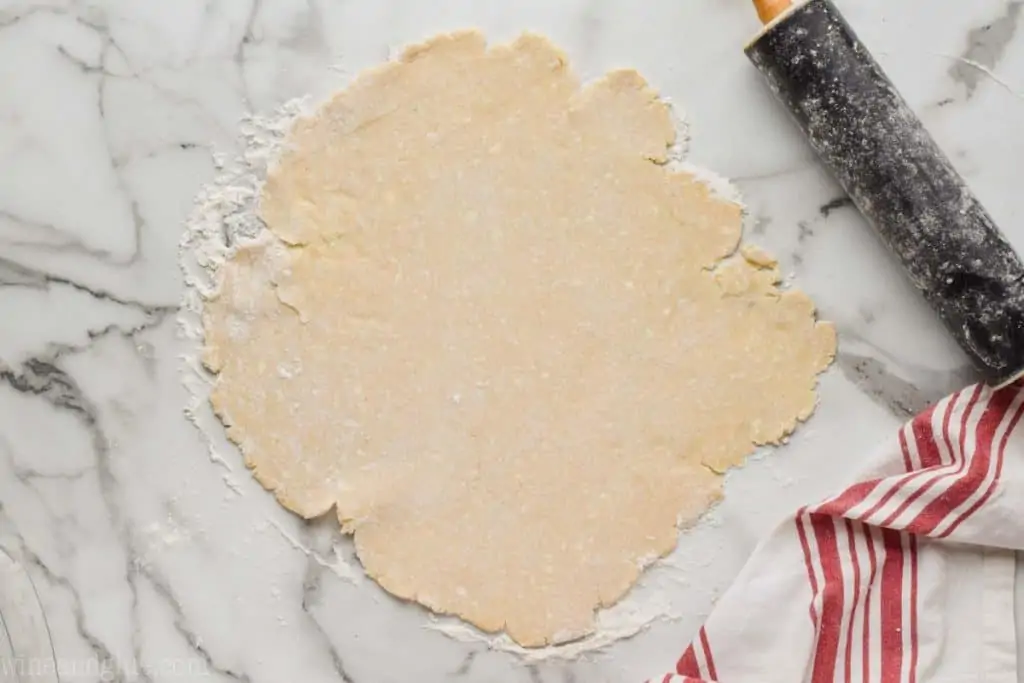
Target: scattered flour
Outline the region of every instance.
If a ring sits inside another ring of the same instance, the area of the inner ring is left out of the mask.
[[[674,620],[680,617],[671,608],[671,602],[666,596],[660,595],[648,600],[638,601],[628,597],[612,607],[599,612],[594,633],[585,638],[553,646],[538,648],[523,648],[506,635],[493,635],[485,633],[458,618],[443,616],[432,616],[426,627],[460,641],[474,643],[484,642],[492,649],[515,653],[529,661],[552,659],[573,659],[581,654],[601,648],[620,640],[627,639],[641,633],[656,622]]]
[[[235,471],[230,462],[237,460],[237,453],[227,445],[222,425],[210,409],[209,398],[215,378],[201,363],[200,352],[203,342],[202,313],[204,300],[217,292],[216,273],[238,248],[268,239],[267,232],[257,213],[257,205],[268,167],[279,154],[287,132],[298,117],[309,109],[306,100],[293,100],[269,116],[250,116],[242,120],[239,128],[241,153],[231,161],[219,154],[214,157],[219,173],[213,182],[201,190],[179,245],[179,261],[186,286],[179,319],[179,332],[188,344],[188,350],[182,357],[184,367],[183,382],[190,396],[185,412],[205,438],[210,461],[227,471],[223,481],[233,494],[240,493],[239,484],[230,474]],[[227,458],[221,452],[228,447],[230,454]]]
[[[213,157],[219,173],[213,182],[201,190],[179,246],[179,261],[187,286],[178,320],[180,336],[186,340],[188,351],[182,356],[183,366],[182,380],[190,396],[184,411],[202,435],[206,444],[209,461],[224,470],[225,500],[231,501],[243,497],[243,489],[238,477],[252,477],[245,470],[242,475],[232,463],[240,461],[238,452],[226,439],[222,425],[212,411],[208,400],[216,378],[202,365],[200,354],[203,341],[202,316],[203,302],[217,291],[217,270],[239,249],[269,239],[269,235],[257,213],[257,205],[268,168],[278,156],[287,134],[296,119],[310,109],[307,100],[299,99],[290,102],[268,116],[248,116],[239,126],[241,154],[231,160],[221,153]],[[361,569],[348,562],[338,551],[334,562],[325,559],[300,543],[275,522],[268,521],[292,547],[302,552],[346,581],[356,581],[362,577]],[[280,373],[296,374],[301,371],[301,364],[282,362]]]

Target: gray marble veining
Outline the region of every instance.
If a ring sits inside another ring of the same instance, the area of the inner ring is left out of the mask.
[[[746,3],[606,0],[487,2],[468,0],[178,0],[174,2],[118,2],[114,0],[0,0],[0,326],[0,544],[22,558],[39,590],[66,681],[369,681],[633,682],[671,669],[674,659],[758,539],[796,500],[823,495],[852,473],[874,442],[914,411],[972,379],[964,360],[769,96],[740,50],[757,26]],[[564,47],[585,79],[617,66],[637,66],[660,91],[687,111],[693,161],[735,180],[749,209],[749,239],[770,249],[841,331],[841,354],[822,382],[820,412],[780,451],[729,476],[726,500],[709,522],[680,541],[707,556],[682,582],[655,571],[639,590],[677,600],[682,616],[577,660],[534,663],[430,630],[426,611],[394,601],[369,580],[337,570],[354,562],[352,547],[329,520],[303,523],[285,512],[249,477],[238,457],[217,463],[184,415],[175,320],[182,291],[175,248],[195,194],[216,172],[211,152],[234,153],[236,122],[245,111],[267,111],[303,93],[319,97],[400,46],[439,31],[478,25],[499,41],[527,28],[546,33]],[[1017,247],[1024,248],[1024,197],[1015,174],[1024,151],[1024,41],[1020,27],[1022,2],[993,0],[943,4],[923,0],[838,2]]]

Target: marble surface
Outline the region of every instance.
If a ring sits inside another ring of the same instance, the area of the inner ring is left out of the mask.
[[[759,538],[798,502],[824,494],[850,476],[873,444],[917,409],[973,378],[963,358],[775,105],[740,50],[757,26],[746,0],[518,0],[173,0],[0,0],[0,449],[0,545],[22,560],[40,594],[65,680],[404,681],[636,681],[667,670]],[[212,153],[235,151],[237,120],[247,111],[269,111],[296,95],[324,95],[359,69],[385,59],[395,48],[437,32],[479,26],[497,41],[529,28],[547,34],[567,50],[577,71],[590,78],[612,67],[633,66],[686,112],[692,136],[691,160],[735,180],[750,210],[748,237],[769,248],[840,330],[841,355],[821,383],[821,409],[811,422],[778,451],[728,476],[726,502],[681,543],[700,557],[682,581],[649,581],[681,612],[635,637],[574,659],[533,661],[437,633],[426,611],[396,601],[340,561],[351,560],[351,547],[330,522],[302,523],[284,511],[247,476],[235,452],[219,462],[184,415],[176,316],[183,289],[176,248],[195,195],[215,174]],[[1024,248],[1024,198],[1016,171],[1024,152],[1024,3],[1017,1],[836,0],[1019,250]]]

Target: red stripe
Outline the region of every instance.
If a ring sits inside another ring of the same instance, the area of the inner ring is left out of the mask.
[[[899,477],[882,498],[878,501],[865,513],[857,517],[858,520],[869,523],[873,523],[871,517],[886,504],[888,503],[895,494],[911,481],[918,477],[924,470],[919,470]],[[943,423],[943,431],[947,429],[950,416],[959,394],[955,394],[948,402],[944,412]],[[920,417],[914,420],[916,425],[920,419]],[[932,410],[925,414],[931,414]]]
[[[914,435],[919,458],[922,468],[930,468],[942,465],[940,453],[931,426],[935,408],[933,407],[918,416],[911,422],[911,428]],[[954,401],[955,397],[949,400]]]
[[[902,592],[904,573],[904,554],[901,533],[890,529],[881,529],[885,551],[885,557],[882,567],[881,594],[881,631],[880,635],[881,653],[881,683],[900,683],[901,678],[903,654],[902,629]]]
[[[908,683],[916,683],[919,638],[918,633],[918,540],[916,536],[910,534],[909,538],[910,546],[910,564],[911,578],[910,601],[910,634],[911,656],[908,679]]]
[[[1016,392],[997,392],[991,398],[977,426],[975,448],[966,472],[960,476],[944,491],[929,502],[917,517],[906,528],[920,535],[929,535],[955,510],[977,492],[987,476],[992,458],[992,443],[995,431],[1007,412],[1010,404]]]
[[[805,567],[808,576],[812,594],[809,610],[811,621],[817,627],[818,621],[817,612],[815,604],[818,593],[818,585],[813,566],[811,554],[803,521],[806,512],[806,508],[802,508],[797,513],[795,521],[801,546],[803,551]]]
[[[847,518],[844,522],[849,542],[849,550],[853,571],[853,589],[852,593],[853,599],[851,604],[847,626],[847,636],[845,652],[845,683],[852,683],[853,634],[858,600],[859,600],[861,575],[860,570],[853,522]]]
[[[858,483],[845,490],[842,494],[823,504],[814,508],[814,512],[837,517],[845,517],[854,507],[862,502],[884,480],[876,479]]]
[[[711,680],[717,680],[717,674],[705,628],[703,626],[699,632],[699,636],[706,662],[708,675]]]
[[[941,435],[946,448],[946,452],[950,454],[950,465],[956,460],[954,452],[949,430],[949,424],[956,406],[964,392],[957,392],[951,399],[944,414],[941,429]],[[976,385],[968,402],[970,405],[981,391],[982,385]],[[930,422],[925,425],[931,431],[931,423]],[[934,436],[932,440],[934,443]]]
[[[969,402],[962,421],[960,431],[958,442],[958,448],[959,458],[961,462],[966,461],[966,448],[967,426],[969,415],[977,405],[982,397],[982,385],[978,385],[975,390]]]
[[[909,472],[915,469],[909,454],[909,449],[904,435],[904,431],[902,428],[898,433],[898,437],[904,463],[905,471]],[[913,429],[912,424],[910,429]]]
[[[888,491],[884,494],[882,498],[878,501],[866,512],[855,518],[860,521],[869,522],[871,517],[881,508],[909,481],[917,476],[920,472],[913,472],[898,479]]]
[[[686,650],[676,665],[676,672],[681,675],[700,678],[701,674],[693,645],[691,644]]]
[[[662,683],[672,683],[673,674],[666,674],[664,678],[662,679]]]
[[[956,530],[956,528],[985,504],[993,494],[999,484],[1005,455],[1005,448],[1009,438],[1020,420],[1024,409],[1024,402],[1021,403],[1012,419],[998,446],[996,461],[996,472],[984,495],[967,510],[943,533],[938,537],[943,538],[947,537]]]
[[[839,517],[845,517],[856,506],[865,500],[878,486],[885,479],[875,479],[854,484],[837,496],[823,504],[815,507],[814,511],[823,514]],[[899,442],[904,463],[909,473],[913,468],[908,446],[902,430],[899,431]],[[919,451],[923,448],[927,450],[929,446],[916,439]],[[928,409],[926,414],[930,416],[934,411],[934,407]],[[930,448],[938,453],[933,443]]]
[[[965,450],[965,440],[968,418],[981,395],[981,385],[977,385],[965,408],[961,422],[958,452],[953,450],[948,428],[952,410],[952,404],[943,421],[943,438],[946,443],[952,458],[951,464],[958,461],[956,472],[945,472],[936,475],[916,490],[892,513],[878,525],[884,527],[890,527],[895,519],[936,484],[940,481],[958,476],[963,469],[966,461]],[[930,440],[933,445],[934,440]]]
[[[835,670],[838,657],[841,630],[844,613],[844,582],[839,554],[836,530],[833,518],[815,514],[811,516],[810,521],[814,532],[823,575],[822,605],[819,631],[817,639],[811,678],[812,683],[833,683],[835,679]]]
[[[877,574],[877,560],[874,537],[869,527],[862,526],[868,550],[870,571],[869,577],[866,583],[866,588],[863,615],[864,613],[862,643],[863,677],[863,683],[870,683],[870,666],[871,662],[870,653],[871,595],[874,587]]]
[[[865,500],[879,485],[885,479],[875,479],[870,481],[859,482],[849,487],[839,495],[824,503],[814,508],[815,512],[837,517],[846,517],[851,510]],[[908,471],[913,469],[908,447],[902,429],[899,433],[899,442],[905,466]]]

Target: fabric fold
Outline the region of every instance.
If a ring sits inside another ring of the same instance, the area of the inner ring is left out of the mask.
[[[833,683],[911,683],[937,681],[1017,683],[1017,657],[1014,607],[1015,551],[1024,549],[1024,439],[1019,427],[1024,408],[1024,383],[997,390],[978,384],[945,398],[903,426],[853,484],[820,503],[801,508],[762,542],[676,664],[675,673],[666,675],[661,683]]]

